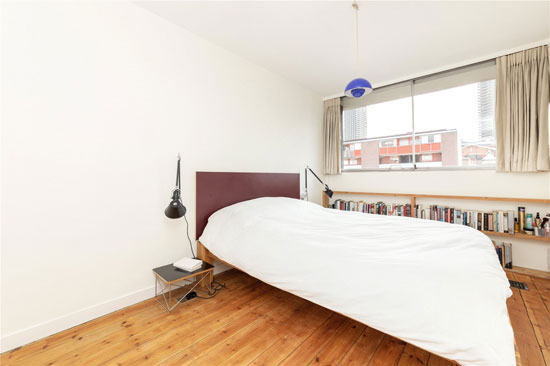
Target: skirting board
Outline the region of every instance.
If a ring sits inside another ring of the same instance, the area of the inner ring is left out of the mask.
[[[6,335],[2,335],[1,341],[0,352],[5,352],[59,332],[68,329],[86,322],[148,299],[154,297],[154,286],[151,286],[96,305],[91,306],[60,317],[52,319]]]
[[[154,285],[96,305],[91,306],[68,314],[6,335],[1,335],[0,352],[2,353],[27,344],[51,335],[68,329],[100,317],[121,309],[151,298],[154,296]],[[231,268],[221,264],[217,264],[214,273],[215,275]]]

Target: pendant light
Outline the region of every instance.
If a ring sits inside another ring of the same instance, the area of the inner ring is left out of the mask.
[[[356,78],[348,83],[345,89],[345,95],[349,97],[360,98],[365,95],[369,94],[373,89],[371,83],[367,80],[363,78]],[[355,10],[356,41],[356,72],[360,71],[359,70],[359,42],[358,19],[359,7],[356,0],[354,0],[353,7]]]

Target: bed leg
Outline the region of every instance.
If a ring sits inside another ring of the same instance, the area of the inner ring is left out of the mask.
[[[214,265],[214,259],[209,250],[200,243],[200,241],[197,241],[197,257],[203,261],[212,265]],[[208,276],[205,280],[201,282],[201,286],[205,288],[209,289],[213,281],[213,271],[211,271],[208,275]]]
[[[205,286],[209,291],[211,290],[211,286],[214,280],[213,277],[213,271],[211,271],[208,275],[207,280],[207,284],[206,282]],[[203,283],[204,285],[204,280]]]

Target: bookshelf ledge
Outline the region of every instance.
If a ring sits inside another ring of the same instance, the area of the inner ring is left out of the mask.
[[[498,232],[488,231],[481,231],[485,234],[489,236],[493,235],[496,236],[503,236],[520,239],[533,240],[537,240],[550,243],[550,237],[545,237],[530,235],[528,235],[520,233],[511,234]]]
[[[411,207],[415,207],[418,198],[448,199],[453,200],[491,201],[504,202],[533,203],[538,204],[550,204],[550,199],[528,198],[496,197],[474,196],[441,195],[420,194],[402,193],[376,192],[341,191],[332,191],[336,195],[352,195],[375,196],[398,197],[405,197],[409,198]],[[527,240],[535,240],[550,243],[550,237],[530,235],[519,233],[510,234],[506,232],[479,230],[489,236],[505,236],[512,238]],[[324,194],[322,194],[323,207],[328,207],[330,203],[328,197]]]
[[[404,193],[391,193],[369,192],[340,191],[339,191],[333,191],[334,194],[357,195],[384,196],[404,197],[415,198],[433,198],[459,200],[493,201],[510,202],[539,203],[545,204],[550,204],[550,199],[526,198],[502,197],[471,196],[443,195],[418,194]]]
[[[453,200],[491,201],[527,203],[544,204],[550,204],[550,199],[524,198],[498,197],[466,196],[444,195],[415,194],[401,193],[359,192],[349,191],[333,191],[335,195],[352,195],[375,196],[398,197],[406,197],[410,199],[410,206],[415,207],[417,198],[449,199]],[[500,236],[518,239],[543,241],[541,242],[550,243],[550,237],[529,235],[517,232],[513,234],[504,232],[479,230],[487,236]],[[517,273],[546,279],[550,279],[550,271],[545,271],[515,266],[512,268],[504,268],[505,272]],[[323,207],[328,207],[330,203],[329,199],[323,192],[322,197]]]

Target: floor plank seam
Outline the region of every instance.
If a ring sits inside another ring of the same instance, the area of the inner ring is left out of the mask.
[[[256,323],[260,321],[261,319],[266,317],[269,312],[265,312],[267,313],[260,315],[253,321],[240,329],[234,334],[227,338],[225,338],[213,346],[209,350],[214,348],[220,344],[224,342],[228,342],[232,338],[236,337],[243,332],[254,325]],[[223,328],[231,323],[240,319],[248,314],[249,314],[256,310],[263,305],[268,301],[278,296],[282,292],[277,292],[272,296],[267,298],[260,304],[256,307],[252,309],[248,312],[244,314],[240,317],[225,325],[217,329],[213,332],[208,335],[210,335]]]
[[[271,345],[265,349],[248,363],[247,366],[250,365],[251,365],[255,362],[273,347],[276,345],[279,339],[276,339]],[[293,330],[289,330],[284,336],[280,337],[280,339],[284,339],[288,337],[289,335],[293,334]],[[299,308],[302,309],[307,308],[306,303],[305,303]],[[327,318],[328,320],[328,315]]]
[[[332,340],[333,339],[343,331],[347,325],[351,320],[352,319],[346,318],[348,320],[346,320],[333,332],[334,333],[327,338],[323,343],[323,344],[319,350],[314,354],[312,358],[308,363],[308,365],[312,365],[315,361],[319,354],[321,354],[325,348],[329,345]]]
[[[542,358],[542,360],[546,361],[544,357],[544,354],[539,340],[537,336],[537,332],[533,323],[532,315],[530,313],[527,308],[527,306],[525,302],[526,301],[522,292],[526,290],[518,290],[520,293],[523,305],[528,318],[530,322],[533,333],[535,336],[536,341],[537,339],[538,347],[539,351]]]
[[[311,338],[312,335],[326,323],[329,321],[332,315],[329,315],[319,326],[312,330],[312,332],[301,342],[281,361],[276,365],[280,365],[282,364],[292,355],[294,351],[304,344],[307,340]]]
[[[359,334],[343,354],[341,358],[336,362],[336,366],[340,365],[340,364],[342,361],[351,350],[355,344],[356,344],[362,335],[365,331],[367,327],[366,325],[365,328]]]
[[[533,286],[537,291],[541,297],[543,304],[545,307],[548,313],[550,314],[550,303],[547,302],[541,294],[542,291],[547,291],[544,289],[539,289],[537,284],[536,282],[538,281],[534,280],[532,282]]]

